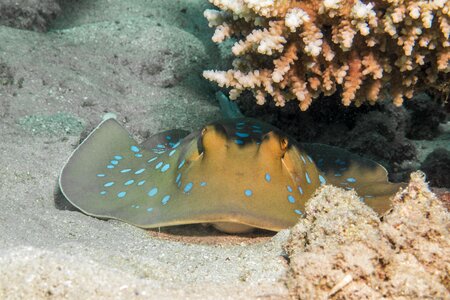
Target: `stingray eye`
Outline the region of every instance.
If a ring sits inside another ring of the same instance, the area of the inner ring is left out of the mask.
[[[288,139],[286,138],[280,138],[280,147],[282,151],[286,151],[287,148],[289,143],[288,144]]]
[[[197,150],[199,155],[201,155],[204,151],[203,140],[203,136],[201,136],[198,138],[197,145]]]
[[[208,130],[207,127],[204,127],[201,131],[200,135],[197,141],[197,150],[199,155],[201,155],[204,151],[204,140],[205,134],[206,134]]]

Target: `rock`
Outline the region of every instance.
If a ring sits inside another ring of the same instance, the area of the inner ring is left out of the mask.
[[[426,174],[431,186],[435,187],[450,188],[450,152],[446,149],[442,148],[438,148],[428,155],[423,163],[422,162],[421,168]]]
[[[302,299],[327,299],[330,295],[340,299],[402,298],[413,299],[433,298],[438,299],[448,299],[450,284],[450,241],[449,237],[450,215],[439,199],[429,190],[422,173],[416,172],[411,175],[411,180],[408,187],[398,193],[393,200],[393,209],[380,221],[373,211],[361,203],[354,191],[347,191],[329,186],[322,187],[306,205],[306,218],[300,221],[292,230],[285,248],[290,258],[287,285],[293,298]]]
[[[2,25],[16,28],[36,31],[41,32],[47,31],[49,27],[49,23],[56,18],[56,17],[60,12],[60,6],[56,0],[4,0],[0,2],[0,25]]]

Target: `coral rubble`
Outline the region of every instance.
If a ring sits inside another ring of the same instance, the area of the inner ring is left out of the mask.
[[[346,191],[330,186],[323,186],[306,205],[306,218],[301,220],[293,229],[285,247],[290,259],[290,269],[285,280],[293,298],[304,299],[327,299],[331,296],[338,299],[448,299],[450,287],[450,241],[449,243],[450,214],[439,199],[428,188],[422,172],[412,173],[409,185],[394,196],[392,210],[380,221],[377,215],[369,208],[362,204],[354,191]]]
[[[279,106],[284,106],[286,101],[297,99],[302,110],[306,110],[314,99],[321,94],[330,95],[341,89],[342,104],[349,105],[353,102],[358,105],[365,101],[373,103],[390,95],[396,105],[401,105],[404,97],[411,98],[415,92],[427,88],[445,94],[450,93],[448,74],[450,70],[450,2],[445,0],[418,1],[414,0],[326,0],[322,1],[274,0],[210,0],[219,10],[209,9],[204,12],[210,26],[216,28],[212,40],[218,44],[229,38],[237,40],[231,50],[236,57],[233,62],[234,69],[226,71],[204,71],[204,77],[222,86],[230,87],[230,99],[236,99],[245,90],[252,91],[258,104],[264,104],[269,94]]]

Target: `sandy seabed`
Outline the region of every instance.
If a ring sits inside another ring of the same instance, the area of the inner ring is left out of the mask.
[[[64,1],[63,10],[52,30],[44,34],[0,26],[0,164],[0,299],[162,299],[188,299],[325,298],[347,298],[352,294],[370,297],[425,298],[449,298],[449,213],[418,178],[407,195],[416,188],[424,198],[397,196],[399,208],[420,201],[420,210],[393,209],[394,216],[381,221],[353,195],[325,186],[310,203],[310,215],[291,231],[286,230],[276,234],[261,232],[246,236],[229,236],[199,225],[152,231],[147,231],[116,221],[104,221],[87,216],[59,202],[56,182],[60,169],[83,135],[95,126],[105,113],[114,113],[127,129],[141,139],[162,130],[177,128],[191,130],[220,117],[211,86],[200,77],[201,70],[212,67],[218,51],[210,40],[211,33],[201,15],[208,3],[200,0],[176,1],[113,1],[100,0],[76,2]],[[393,225],[391,221],[412,212],[416,223]],[[357,240],[370,256],[359,257],[350,244]],[[401,241],[413,241],[416,237],[423,242],[409,248]],[[351,227],[355,235],[341,235]],[[344,199],[345,206],[336,204],[337,199]],[[388,226],[400,227],[400,233],[394,230]]]

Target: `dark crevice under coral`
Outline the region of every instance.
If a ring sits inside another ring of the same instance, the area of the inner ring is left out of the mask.
[[[431,152],[427,157],[423,163],[422,162],[421,168],[427,175],[429,179],[432,186],[439,187],[450,187],[450,151],[443,148],[438,148]]]

